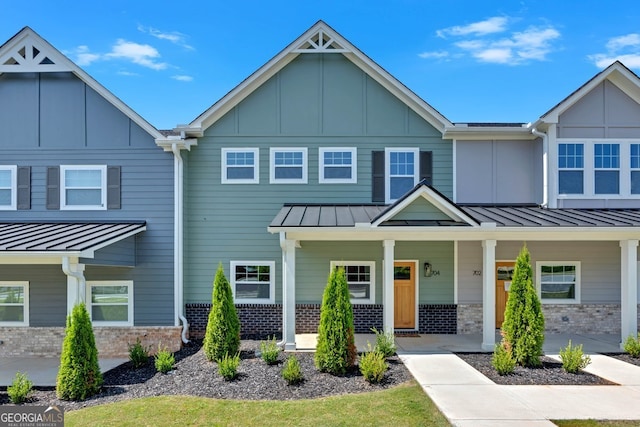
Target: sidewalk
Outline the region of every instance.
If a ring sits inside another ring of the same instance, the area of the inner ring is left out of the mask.
[[[596,354],[591,356],[592,362],[586,371],[620,384],[620,386],[513,386],[497,385],[452,353],[422,354],[410,354],[399,351],[400,357],[428,395],[453,425],[462,427],[505,426],[553,426],[549,419],[617,419],[640,420],[640,368],[612,358]]]

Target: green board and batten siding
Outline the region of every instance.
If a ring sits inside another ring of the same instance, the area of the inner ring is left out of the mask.
[[[281,252],[278,236],[267,233],[267,227],[284,203],[371,203],[371,152],[389,147],[414,147],[433,152],[433,185],[448,197],[452,197],[452,145],[450,141],[443,141],[439,132],[357,67],[340,54],[302,54],[246,98],[208,129],[191,152],[186,153],[185,262],[185,302],[209,302],[211,297],[211,285],[217,264],[221,261],[228,274],[229,261],[276,261],[276,302],[281,302]],[[269,147],[306,147],[308,151],[308,184],[269,184]],[[357,147],[357,184],[320,184],[318,174],[318,147]],[[259,184],[221,184],[221,148],[259,148]],[[312,242],[303,243],[297,254],[298,302],[319,302],[317,284],[326,282],[329,258],[318,260],[322,266],[307,265],[306,247]],[[356,254],[370,253],[379,266],[383,245],[370,242],[350,244]],[[444,289],[433,288],[434,303],[453,303],[453,277]],[[401,253],[403,245],[398,244],[399,259],[422,259],[422,249],[415,254]],[[446,257],[452,265],[454,247],[451,243]],[[332,247],[347,247],[343,241]],[[381,291],[376,293],[376,300],[381,301]],[[446,275],[441,275],[436,281],[445,280]],[[306,278],[305,268],[313,278]]]

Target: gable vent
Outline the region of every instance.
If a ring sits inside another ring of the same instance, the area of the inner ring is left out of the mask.
[[[294,49],[293,52],[300,53],[320,53],[324,52],[333,53],[343,53],[348,51],[330,35],[321,29],[301,43],[298,48]]]
[[[36,37],[27,33],[26,37],[16,41],[12,46],[6,46],[0,54],[0,73],[23,72],[51,72],[70,71],[69,67],[63,64],[58,60],[61,56],[58,52],[44,44],[40,43]]]

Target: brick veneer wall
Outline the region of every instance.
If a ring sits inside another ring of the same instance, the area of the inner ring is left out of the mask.
[[[439,305],[419,305],[419,333],[430,334],[457,334],[457,306],[454,304],[441,304]]]
[[[129,344],[135,343],[137,338],[154,353],[160,344],[173,352],[181,348],[181,335],[182,327],[94,327],[94,334],[100,358],[127,358]],[[42,356],[59,357],[61,352],[64,333],[64,327],[1,327],[0,332],[0,340],[4,343],[0,344],[0,357],[33,356]]]
[[[545,331],[552,333],[615,334],[621,334],[621,308],[619,304],[543,304],[542,308],[545,319]],[[482,333],[482,304],[459,304],[458,309],[458,334],[467,334]]]

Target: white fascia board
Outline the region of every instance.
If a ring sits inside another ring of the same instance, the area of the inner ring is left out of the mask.
[[[195,138],[181,139],[177,136],[174,138],[168,137],[164,137],[160,139],[156,139],[155,142],[159,147],[163,148],[164,151],[171,152],[173,144],[177,145],[178,149],[182,150],[186,150],[190,151],[191,147],[197,145],[199,141]]]
[[[443,134],[443,139],[470,140],[531,140],[535,139],[528,126],[518,127],[507,127],[503,126],[495,127],[463,127],[456,126],[446,128]]]
[[[637,227],[595,228],[536,228],[498,227],[494,228],[468,227],[404,227],[350,228],[340,227],[268,227],[271,233],[286,232],[287,238],[302,241],[379,241],[385,240],[406,241],[477,241],[486,240],[509,241],[542,241],[565,242],[569,243],[579,241],[617,241],[633,239],[640,239],[640,231]]]

